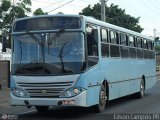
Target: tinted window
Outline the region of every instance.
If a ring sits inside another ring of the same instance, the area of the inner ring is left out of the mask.
[[[129,44],[131,47],[135,47],[134,37],[133,36],[129,36]]]
[[[110,31],[110,39],[111,43],[116,44],[117,43],[115,33],[112,31]]]
[[[150,41],[148,41],[148,49],[150,49],[151,51],[152,47],[152,42]]]
[[[154,42],[152,42],[152,51],[154,48]]]
[[[68,29],[77,29],[81,27],[81,23],[79,18],[77,17],[43,17],[39,18],[35,18],[29,19],[18,21],[14,24],[13,31],[15,32],[19,32],[29,30],[46,30],[61,29],[63,28]]]
[[[143,58],[143,50],[139,49],[137,49],[137,58]]]
[[[123,33],[121,33],[121,45],[127,45],[127,35]]]
[[[120,57],[119,46],[114,45],[110,45],[110,56],[113,57]]]
[[[129,49],[126,47],[122,46],[120,47],[121,49],[121,57],[126,58],[130,57],[129,56]]]
[[[149,51],[149,59],[155,59],[155,52],[153,51]]]
[[[136,49],[134,48],[130,48],[130,58],[136,58]]]
[[[108,32],[107,34],[108,31],[104,29],[101,29],[101,41],[104,42],[108,43]]]
[[[142,40],[139,38],[137,38],[137,47],[140,48],[142,47]]]
[[[141,48],[144,48],[144,41],[145,40],[141,39]]]
[[[147,49],[148,49],[148,44],[147,40],[144,40],[144,48]]]
[[[148,50],[144,50],[143,54],[144,52],[144,58],[147,59],[148,59]]]
[[[119,44],[119,33],[115,33],[116,37],[116,44]]]
[[[101,52],[103,57],[109,57],[109,45],[107,44],[103,44],[102,42],[101,47]]]
[[[153,42],[151,42],[151,50],[153,50]]]
[[[98,63],[98,42],[97,41],[99,40],[93,40],[96,39],[92,36],[94,36],[94,29],[95,29],[97,28],[93,25],[87,25],[86,29],[87,37],[87,41],[88,55],[88,65],[89,67],[93,66]]]

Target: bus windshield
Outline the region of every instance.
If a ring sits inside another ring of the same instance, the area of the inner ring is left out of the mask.
[[[12,70],[12,74],[25,75],[46,75],[75,74],[79,73],[84,70],[86,65],[85,62],[84,41],[84,34],[81,32],[69,32],[62,30],[61,30],[57,32],[43,33],[30,33],[13,35],[13,53]]]

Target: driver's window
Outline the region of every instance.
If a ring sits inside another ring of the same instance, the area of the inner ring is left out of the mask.
[[[87,43],[87,46],[88,50],[87,48],[88,54],[88,63],[89,67],[93,66],[98,63],[98,38],[97,40],[98,37],[98,35],[99,34],[96,34],[95,29],[96,31],[96,26],[88,24],[86,26]],[[96,35],[97,35],[97,36],[97,37],[95,37]]]

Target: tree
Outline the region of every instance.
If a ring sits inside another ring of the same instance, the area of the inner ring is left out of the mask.
[[[1,36],[7,33],[8,34],[8,38],[9,38],[7,42],[8,43],[8,47],[10,47],[11,37],[11,28],[13,21],[17,18],[21,18],[27,16],[26,13],[30,13],[31,11],[30,7],[31,5],[31,0],[17,0],[17,2],[13,3],[12,4],[11,0],[2,0],[0,3],[0,36]]]
[[[106,22],[122,27],[138,32],[142,32],[143,30],[143,28],[139,25],[139,21],[140,17],[136,18],[130,15],[126,14],[124,9],[119,8],[119,6],[117,5],[112,4],[108,7],[107,5],[106,8]],[[92,8],[90,5],[82,10],[83,11],[78,14],[82,15],[91,16],[95,17],[95,18],[100,20],[101,18],[101,12],[100,14],[101,9],[101,5],[99,3],[95,4]]]
[[[44,12],[41,8],[39,8],[34,11],[33,15],[44,15],[48,13]]]

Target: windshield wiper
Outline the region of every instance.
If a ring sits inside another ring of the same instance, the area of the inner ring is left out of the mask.
[[[29,30],[26,30],[26,34],[28,34],[37,44],[41,45],[41,43],[32,33],[31,34]]]
[[[41,49],[42,53],[41,51],[42,57],[43,61],[42,59],[43,63],[43,72],[45,69],[45,35],[42,35],[41,37],[41,41],[36,37],[34,37],[36,36],[31,33],[30,32],[27,28],[26,30],[26,34],[28,34],[37,44],[41,46]]]
[[[59,30],[52,38],[48,40],[48,46],[52,46],[54,42],[56,42],[59,37],[65,32],[65,29],[63,28]]]
[[[68,42],[64,43],[64,44],[61,48],[59,55],[61,61],[62,67],[62,72],[65,73],[64,63],[63,60],[63,55],[62,57],[64,47],[65,47]]]

